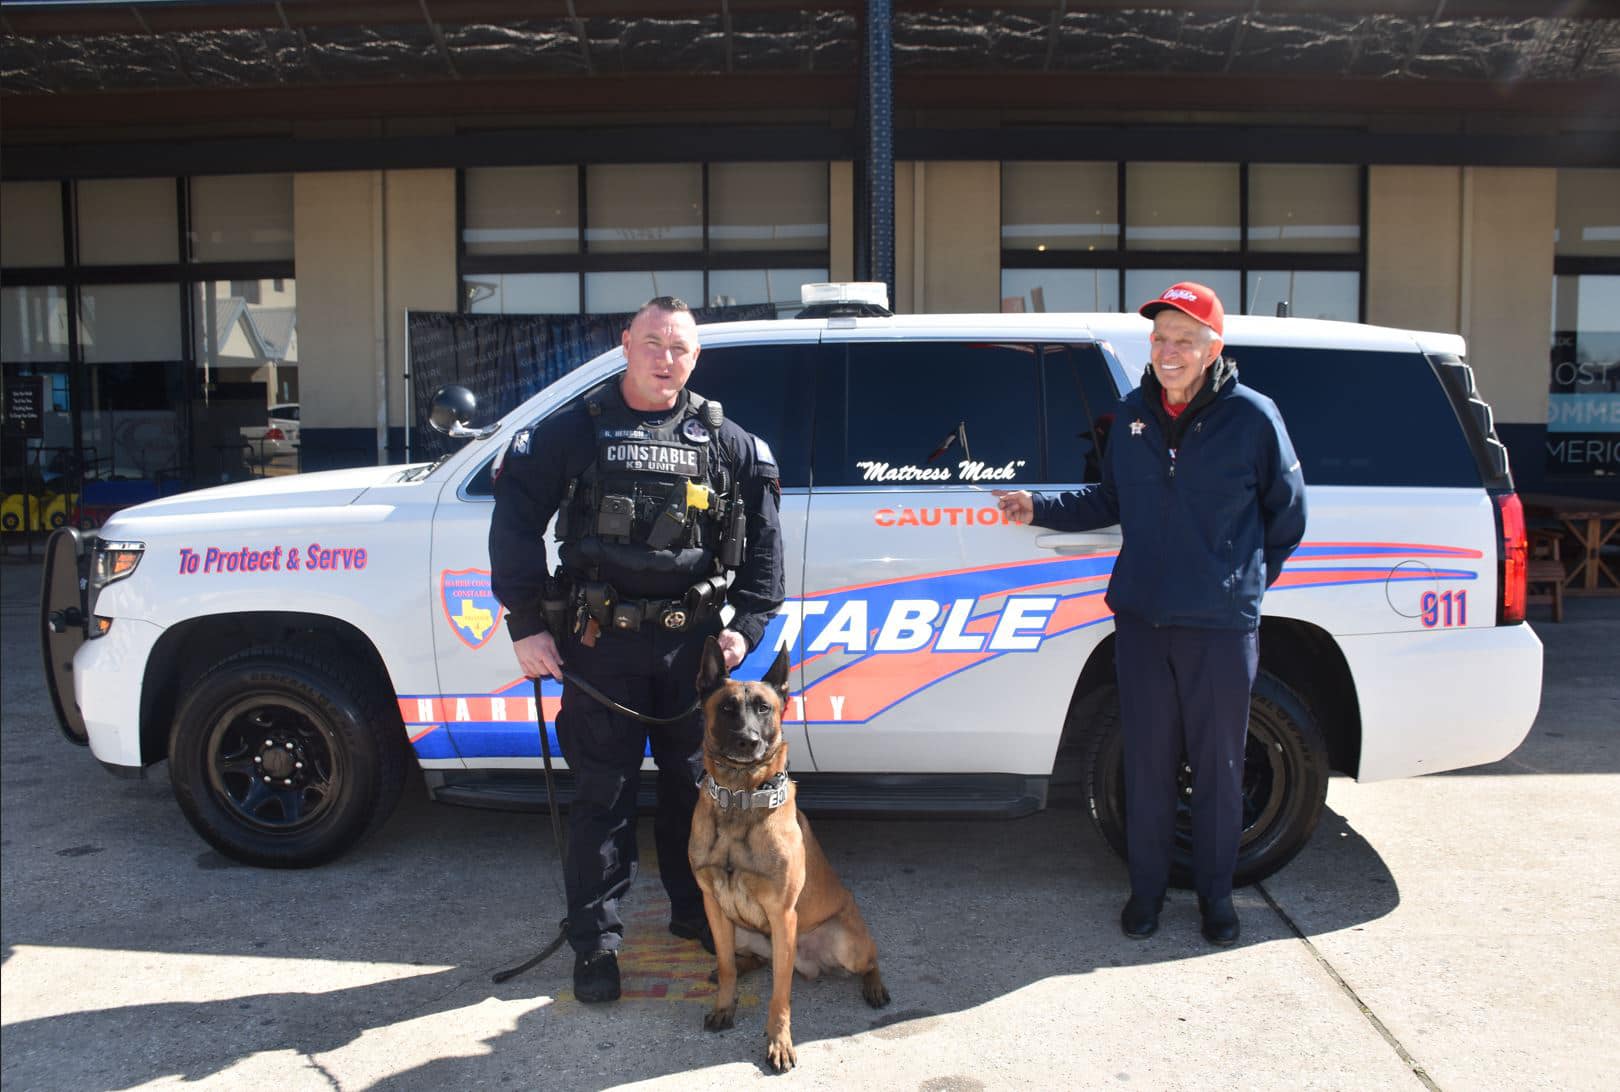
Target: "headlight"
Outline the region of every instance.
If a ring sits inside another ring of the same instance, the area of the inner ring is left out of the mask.
[[[134,572],[144,552],[144,543],[129,541],[98,541],[95,547],[90,568],[91,591],[95,592],[116,581],[129,576]]]
[[[86,637],[95,638],[105,635],[111,627],[113,619],[101,617],[95,613],[99,592],[108,585],[131,575],[137,567],[145,549],[144,543],[132,541],[97,541],[91,556],[89,570],[88,604],[89,622]]]

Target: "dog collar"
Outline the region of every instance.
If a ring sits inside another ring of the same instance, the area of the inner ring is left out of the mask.
[[[785,772],[779,772],[753,790],[733,790],[717,785],[710,774],[706,773],[698,785],[721,810],[735,809],[742,810],[774,809],[786,803],[790,781]]]

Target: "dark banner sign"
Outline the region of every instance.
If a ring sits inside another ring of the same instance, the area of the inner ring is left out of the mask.
[[[426,416],[434,391],[447,384],[458,384],[472,390],[480,403],[476,425],[492,422],[577,366],[617,346],[631,314],[589,315],[526,315],[411,312],[408,323],[413,414],[410,451],[412,461],[434,459],[452,449],[456,443],[426,425]],[[697,323],[774,318],[777,310],[770,304],[694,309]]]

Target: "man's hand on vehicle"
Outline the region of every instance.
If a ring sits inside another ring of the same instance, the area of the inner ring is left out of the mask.
[[[722,630],[717,637],[717,641],[723,653],[727,670],[737,667],[745,657],[748,651],[746,639],[734,630]]]
[[[561,682],[563,661],[554,638],[549,632],[539,632],[514,642],[513,648],[524,674],[530,678],[550,677]]]
[[[1004,516],[1016,523],[1023,524],[1031,523],[1034,515],[1032,493],[1023,490],[1013,491],[994,489],[992,493],[997,499],[998,507]]]

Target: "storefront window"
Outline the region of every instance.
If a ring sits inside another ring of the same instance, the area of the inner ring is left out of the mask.
[[[192,285],[193,342],[200,390],[191,407],[191,461],[199,481],[226,481],[253,475],[294,473],[299,469],[299,378],[295,280],[278,278],[253,281],[215,281]]]
[[[578,253],[579,247],[579,203],[578,168],[571,165],[559,166],[496,168],[470,168],[464,173],[465,224],[462,236],[466,255]]]
[[[77,182],[78,262],[87,265],[169,264],[178,261],[178,206],[175,180],[168,178],[147,179],[91,180]]]
[[[60,286],[39,286],[35,287],[7,287],[0,290],[0,359],[10,362],[66,361],[68,357],[68,325],[66,289]]]
[[[293,214],[293,182],[291,174],[250,175],[201,177],[190,179],[190,231],[191,260],[200,262],[223,261],[290,260],[294,257]]]
[[[64,264],[63,228],[60,184],[56,182],[0,182],[0,264],[7,268],[60,266]]]
[[[804,284],[827,281],[828,271],[824,268],[798,268],[789,269],[712,270],[709,275],[709,306],[725,306],[768,303],[776,305],[779,317],[790,317],[802,309],[801,289]]]
[[[123,285],[85,285],[80,290],[80,319],[79,338],[83,359],[88,363],[114,362],[173,361],[181,358],[180,297],[177,284],[127,284]]]
[[[828,168],[824,162],[712,164],[709,168],[709,243],[712,250],[825,250],[829,243]]]
[[[1254,315],[1279,315],[1279,304],[1287,303],[1287,315],[1304,318],[1356,321],[1359,314],[1360,273],[1351,272],[1328,272],[1285,270],[1251,270],[1247,275],[1246,313]]]
[[[1092,251],[1117,249],[1119,239],[1117,165],[1113,163],[1009,162],[1002,166],[1002,248],[1040,252],[1064,250]]]
[[[1183,281],[1192,281],[1203,284],[1213,289],[1230,311],[1236,313],[1238,309],[1234,302],[1240,300],[1241,276],[1236,270],[1196,269],[1142,269],[1126,271],[1124,309],[1133,312],[1144,303],[1159,296],[1170,285]]]
[[[1580,477],[1620,475],[1620,275],[1589,274],[1554,277],[1552,349],[1550,367],[1547,450],[1549,475]]]
[[[1360,248],[1360,168],[1353,166],[1331,166],[1254,164],[1248,168],[1249,204],[1248,246],[1251,251],[1354,252]]]
[[[585,276],[585,310],[591,314],[610,314],[620,312],[633,312],[651,298],[667,295],[682,299],[695,307],[703,297],[703,273],[697,270],[665,270],[661,271],[592,273]]]
[[[700,164],[593,165],[587,168],[587,226],[585,234],[587,250],[594,253],[700,251],[703,243],[702,177]],[[600,311],[590,300],[591,290],[587,286],[587,309]]]
[[[540,314],[579,314],[580,277],[574,273],[501,274],[486,273],[464,276],[463,285],[466,311],[472,313]]]
[[[1008,313],[1029,312],[1119,312],[1119,274],[1117,269],[1004,269],[1002,273],[1001,310]]]
[[[1208,163],[1129,163],[1126,168],[1126,249],[1134,250],[1211,251],[1238,251],[1240,236],[1239,168],[1237,164]]]

